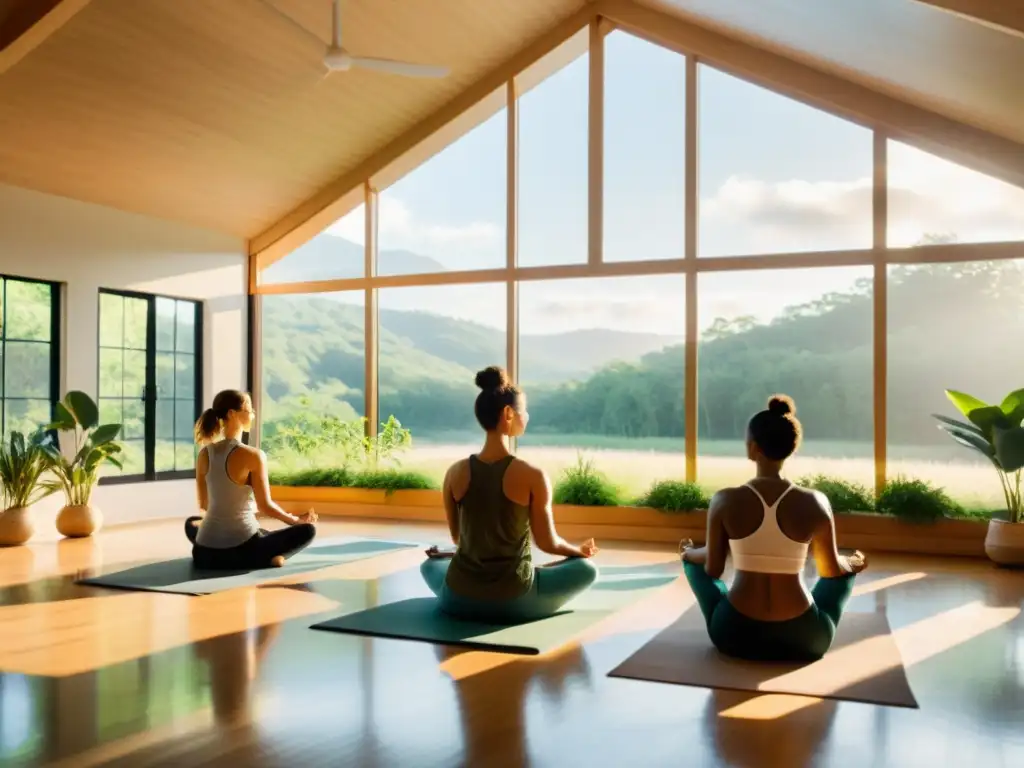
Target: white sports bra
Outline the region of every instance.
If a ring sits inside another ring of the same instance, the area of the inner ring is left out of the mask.
[[[759,491],[752,484],[748,483],[744,486],[751,490],[762,503],[764,510],[763,521],[755,532],[745,538],[731,540],[729,544],[735,569],[755,573],[788,574],[801,574],[805,564],[809,543],[795,541],[786,536],[779,527],[776,514],[780,502],[795,486],[791,483],[772,505],[768,505]]]

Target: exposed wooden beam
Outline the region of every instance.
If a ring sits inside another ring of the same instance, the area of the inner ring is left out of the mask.
[[[342,176],[250,241],[250,252],[257,255],[261,269],[310,239],[338,219],[345,212],[338,202],[347,194],[395,162],[479,103],[497,93],[501,97],[508,81],[553,50],[580,30],[587,27],[594,15],[593,4],[588,4],[521,50],[514,56],[493,70],[429,117]]]
[[[90,0],[27,0],[13,6],[7,15],[0,19],[0,75],[12,68],[67,23],[89,4]]]
[[[916,2],[949,12],[975,22],[1019,36],[1024,38],[1024,4],[1018,0],[916,0]]]
[[[573,264],[440,272],[333,279],[257,286],[257,293],[265,295],[300,294],[362,290],[368,287],[379,288],[414,287],[490,283],[506,281],[531,281],[702,273],[871,266],[877,263],[879,255],[872,249],[841,251],[801,252],[765,255],[688,258]],[[989,243],[957,243],[885,249],[882,256],[885,264],[919,264],[1020,259],[1022,245],[1017,241]]]
[[[1024,145],[958,122],[855,83],[654,9],[626,0],[596,0],[595,10],[625,30],[680,53],[698,56],[702,62],[811,105],[871,128],[881,128],[891,137],[1017,186],[1024,187]]]

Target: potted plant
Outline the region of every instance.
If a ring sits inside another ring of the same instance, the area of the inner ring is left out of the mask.
[[[102,512],[90,504],[92,491],[96,484],[100,467],[107,462],[121,469],[121,463],[118,457],[123,448],[115,440],[121,429],[121,424],[99,425],[99,413],[95,402],[83,391],[71,391],[56,406],[56,420],[46,428],[73,434],[73,442],[68,453],[71,459],[50,442],[44,446],[49,462],[49,467],[55,478],[52,488],[64,491],[66,504],[59,512],[56,521],[57,530],[66,537],[86,537],[99,529],[102,523]]]
[[[993,464],[999,476],[1006,504],[1007,520],[993,518],[989,523],[985,546],[986,552],[993,561],[1002,565],[1024,565],[1024,510],[1022,506],[1021,483],[1024,464],[1024,389],[1019,389],[1006,396],[1000,405],[992,405],[964,393],[946,389],[946,396],[969,421],[964,422],[935,414],[941,426],[957,442],[982,454]]]
[[[43,482],[42,478],[48,467],[48,458],[44,446],[49,443],[49,436],[42,430],[38,430],[27,438],[21,432],[12,431],[6,444],[0,443],[0,484],[3,496],[4,510],[0,515],[0,546],[15,546],[23,544],[29,540],[34,532],[31,507],[37,502],[57,489],[50,484]]]

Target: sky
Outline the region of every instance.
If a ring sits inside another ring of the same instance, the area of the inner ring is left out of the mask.
[[[872,134],[867,129],[701,65],[699,85],[699,256],[726,256],[863,248],[871,246]],[[683,256],[685,63],[682,56],[616,30],[606,40],[604,256],[608,262]],[[378,248],[407,250],[436,259],[448,269],[494,268],[505,264],[506,116],[503,110],[380,194]],[[529,266],[585,262],[587,243],[587,59],[585,54],[520,98],[519,262]],[[893,141],[889,147],[890,213],[889,244],[898,247],[913,245],[925,233],[955,233],[962,243],[1024,239],[1024,191]],[[683,334],[683,277],[661,276],[524,283],[520,291],[520,316],[523,333],[553,333],[588,327]],[[723,273],[700,277],[698,317],[702,329],[716,318],[750,314],[767,321],[789,305],[847,288],[868,269],[825,269]],[[382,289],[381,307],[435,311],[504,328],[504,286]],[[332,226],[325,235],[364,241],[361,207]]]

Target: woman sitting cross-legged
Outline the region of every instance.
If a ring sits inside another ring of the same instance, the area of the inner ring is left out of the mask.
[[[528,419],[525,395],[511,383],[503,369],[492,367],[477,373],[476,384],[481,390],[475,402],[475,416],[487,434],[482,451],[454,464],[447,472],[443,486],[443,496],[451,538],[456,546],[454,553],[443,553],[432,547],[420,570],[428,586],[438,596],[440,610],[460,618],[507,624],[533,620],[552,615],[595,582],[599,571],[588,559],[599,551],[592,538],[577,548],[557,535],[552,518],[550,482],[543,471],[511,455],[507,441],[524,433]],[[535,569],[531,558],[531,532],[539,549],[568,559]]]
[[[297,517],[286,512],[271,500],[266,458],[263,452],[240,443],[243,432],[251,428],[254,414],[249,395],[235,390],[225,390],[216,395],[211,409],[205,410],[195,426],[196,442],[205,446],[198,455],[196,473],[198,503],[205,516],[189,517],[185,524],[186,535],[193,544],[193,561],[198,568],[218,570],[248,570],[282,566],[287,558],[304,549],[314,539],[317,514],[312,511]],[[287,523],[291,527],[272,532],[261,529],[257,520],[257,511]]]
[[[832,512],[827,498],[821,493],[797,486],[781,477],[782,465],[798,448],[802,430],[791,398],[779,395],[771,398],[767,409],[758,413],[748,422],[747,455],[757,465],[756,477],[743,486],[723,489],[714,495],[709,508],[706,547],[694,548],[689,540],[680,545],[684,570],[706,621],[711,642],[724,654],[745,659],[767,661],[811,661],[821,658],[830,648],[845,605],[852,592],[855,575],[866,568],[866,558],[859,552],[847,557],[838,554]],[[801,577],[809,549],[813,555],[820,578],[809,593]],[[721,579],[730,551],[736,574],[730,588]]]

